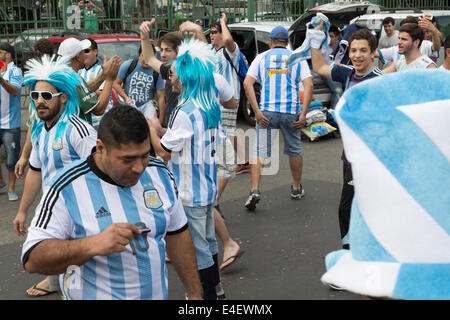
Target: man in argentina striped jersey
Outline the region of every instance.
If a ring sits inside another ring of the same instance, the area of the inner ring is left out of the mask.
[[[174,92],[180,92],[179,104],[171,113],[167,130],[161,138],[159,121],[149,120],[152,128],[151,133],[152,144],[156,154],[165,160],[169,160],[168,165],[174,175],[188,220],[195,247],[198,268],[203,290],[203,299],[212,300],[217,300],[216,287],[220,282],[217,258],[218,248],[215,235],[213,210],[217,195],[216,145],[220,142],[219,131],[221,116],[220,105],[217,97],[213,72],[215,68],[216,57],[208,44],[196,39],[187,40],[179,47],[176,62],[172,66],[170,72],[170,78]]]
[[[98,46],[95,40],[88,38],[87,39],[91,44],[89,48],[84,51],[86,58],[84,62],[84,68],[80,69],[77,73],[88,83],[94,80],[103,70],[102,63],[98,59]],[[98,127],[102,115],[98,115],[92,114],[92,124],[94,127]],[[111,109],[113,104],[112,99],[110,95],[108,104],[104,112],[106,112]],[[100,91],[103,90],[105,83],[104,81],[99,88]]]
[[[30,168],[26,176],[23,195],[16,217],[13,222],[16,233],[20,236],[25,235],[26,230],[25,225],[28,210],[39,193],[48,189],[51,181],[58,171],[69,165],[74,161],[87,156],[95,145],[97,134],[94,128],[75,115],[79,102],[75,87],[79,84],[79,76],[62,60],[52,62],[50,56],[45,55],[41,58],[29,60],[26,65],[29,70],[25,75],[25,85],[30,86],[31,106],[38,116],[31,128],[31,138],[32,148],[29,162]],[[28,290],[27,294],[31,296],[41,296],[59,290],[58,279],[50,277],[45,279]]]
[[[291,186],[290,195],[292,199],[300,199],[304,194],[304,190],[301,184],[301,178],[303,163],[301,144],[301,134],[300,129],[304,126],[308,109],[312,98],[313,86],[312,78],[309,67],[305,61],[288,66],[288,59],[291,53],[287,48],[289,36],[287,31],[283,26],[278,26],[271,31],[270,38],[271,49],[258,55],[251,64],[244,82],[244,86],[248,100],[255,114],[256,123],[256,142],[254,147],[253,162],[251,168],[252,177],[250,194],[244,206],[249,210],[254,210],[261,197],[259,187],[263,158],[270,158],[272,145],[280,128],[286,143],[284,153],[289,156],[289,160],[293,181]],[[258,79],[261,84],[261,98],[259,107],[253,85]],[[304,88],[304,99],[303,108],[300,110],[299,85],[301,81]]]
[[[201,299],[201,292],[191,235],[187,226],[187,221],[174,179],[164,163],[150,156],[151,145],[149,128],[143,113],[130,106],[124,106],[119,108],[113,108],[103,116],[99,126],[96,147],[88,157],[76,161],[57,174],[38,206],[22,251],[22,260],[26,271],[33,273],[60,274],[60,286],[65,299],[168,299],[168,275],[165,259],[166,246],[172,262],[191,299]]]

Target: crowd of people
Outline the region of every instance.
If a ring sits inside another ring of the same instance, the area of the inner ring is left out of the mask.
[[[180,32],[170,32],[156,41],[160,51],[159,59],[149,36],[154,20],[143,22],[140,27],[141,43],[137,58],[122,62],[119,56],[101,59],[95,40],[69,38],[62,42],[55,56],[50,40],[42,39],[35,44],[35,53],[27,60],[24,73],[13,63],[14,49],[7,43],[0,44],[1,77],[1,142],[5,147],[8,184],[0,174],[0,191],[8,190],[8,199],[16,202],[19,198],[15,190],[16,178],[25,178],[24,189],[13,225],[16,233],[27,237],[23,247],[22,260],[26,271],[48,276],[27,290],[29,296],[40,296],[59,291],[65,299],[168,299],[167,263],[172,263],[186,290],[186,299],[225,300],[225,292],[220,280],[220,272],[238,260],[245,253],[229,234],[220,205],[220,200],[228,182],[235,174],[251,170],[250,194],[243,206],[252,211],[262,199],[260,189],[261,170],[266,159],[272,157],[272,146],[280,130],[284,139],[284,152],[289,158],[292,180],[289,195],[294,200],[299,200],[306,194],[301,182],[303,163],[301,134],[313,96],[312,70],[326,79],[333,93],[332,108],[336,106],[342,93],[361,83],[388,73],[421,68],[434,68],[440,45],[444,41],[445,57],[442,69],[450,70],[450,36],[444,40],[431,19],[406,18],[396,32],[394,19],[384,20],[385,37],[379,41],[367,28],[356,31],[348,40],[351,65],[334,64],[329,58],[330,50],[339,39],[339,30],[333,26],[325,29],[325,20],[308,30],[311,64],[306,59],[292,62],[288,31],[279,25],[270,32],[270,49],[256,56],[243,80],[238,73],[240,49],[228,29],[226,14],[222,14],[220,21],[211,25],[211,45],[207,41],[199,24],[187,21],[180,25]],[[237,110],[242,89],[245,93],[256,118],[256,141],[250,156],[237,154],[242,142],[236,134]],[[338,213],[343,249],[350,249],[348,235],[354,190],[351,164],[343,151],[343,184]],[[30,88],[28,129],[23,148],[20,139],[21,122],[20,115],[22,85]],[[33,202],[39,196],[40,200],[28,229],[26,221]],[[261,100],[257,101],[254,85],[258,81],[261,86]],[[389,67],[383,69],[373,64],[375,56]],[[223,255],[220,263],[217,237],[223,242]],[[113,106],[112,90],[120,96],[118,105]]]

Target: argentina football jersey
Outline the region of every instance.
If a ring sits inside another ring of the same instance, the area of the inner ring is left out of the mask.
[[[188,100],[186,103],[174,109],[169,120],[169,124],[168,129],[161,139],[161,144],[165,150],[171,152],[172,157],[168,164],[169,169],[173,172],[184,206],[192,207],[205,206],[209,205],[215,202],[217,195],[217,176],[215,156],[216,151],[216,147],[222,138],[222,133],[219,137],[219,132],[218,128],[208,129],[206,114],[192,100]]]
[[[162,161],[152,158],[137,184],[131,187],[119,186],[96,166],[93,154],[87,158],[79,160],[58,173],[37,207],[35,216],[30,226],[28,238],[23,247],[22,259],[24,263],[33,247],[43,240],[52,239],[72,240],[94,236],[102,232],[113,223],[127,222],[150,231],[136,236],[123,252],[116,252],[107,256],[95,256],[81,266],[70,266],[64,274],[60,275],[60,286],[65,299],[168,299],[168,286],[167,269],[165,263],[165,234],[181,232],[187,228],[187,220],[172,175]]]
[[[43,124],[40,134],[32,142],[33,146],[29,162],[30,168],[33,170],[41,171],[42,177],[42,185],[45,190],[50,184],[51,180],[58,171],[75,161],[85,157],[89,155],[96,143],[97,133],[94,128],[87,123],[76,116],[72,116],[66,125],[65,132],[57,139],[55,139],[58,127],[56,122],[52,127],[48,128]]]
[[[312,75],[306,61],[289,66],[287,64],[291,51],[285,48],[276,47],[257,56],[252,63],[247,74],[261,82],[260,110],[265,111],[292,114],[298,114],[300,105],[299,102],[299,92],[300,88],[299,83]]]
[[[233,67],[227,59],[224,54],[225,47],[223,47],[218,50],[214,52],[218,58],[218,61],[216,65],[216,72],[223,76],[230,85],[234,92],[234,96],[236,100],[240,100],[240,83],[239,78],[236,72]],[[238,45],[235,42],[235,51],[230,53],[227,50],[228,56],[229,54],[230,59],[236,68],[239,68],[239,54],[240,50]]]

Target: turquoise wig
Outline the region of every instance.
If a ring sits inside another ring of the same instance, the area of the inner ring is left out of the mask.
[[[216,67],[217,59],[210,45],[196,39],[190,39],[183,42],[178,49],[178,55],[176,61],[176,72],[178,77],[182,83],[182,89],[180,103],[184,103],[187,99],[193,99],[201,108],[206,114],[209,128],[215,128],[221,120],[221,111],[219,101],[216,94],[216,88],[213,74]]]
[[[67,99],[65,107],[60,113],[56,132],[55,141],[61,137],[65,130],[67,123],[72,115],[79,115],[79,100],[76,88],[80,83],[80,78],[68,64],[70,59],[66,58],[53,61],[52,57],[48,55],[44,55],[39,59],[28,59],[25,68],[29,70],[25,73],[24,82],[25,86],[30,86],[31,91],[33,91],[37,82],[42,81],[48,82],[62,92],[67,94]],[[33,99],[31,99],[32,110],[30,118],[33,124],[31,130],[31,140],[36,139],[44,124],[44,121],[38,118],[35,104]]]

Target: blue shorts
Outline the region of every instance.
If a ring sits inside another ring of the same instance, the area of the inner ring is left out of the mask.
[[[213,255],[218,254],[218,247],[215,235],[213,203],[209,206],[197,207],[190,207],[184,206],[184,208],[188,221],[189,228],[195,249],[198,270],[209,268],[214,264]]]
[[[15,128],[13,129],[0,129],[0,146],[3,144],[5,147],[6,162],[5,164],[6,168],[10,171],[14,171],[16,163],[19,159],[21,150],[20,144],[21,128]]]
[[[301,140],[301,131],[294,127],[293,124],[297,119],[298,115],[294,114],[289,114],[267,111],[263,111],[263,115],[270,121],[268,127],[263,127],[257,123],[256,126],[256,133],[254,149],[253,155],[264,158],[270,158],[271,156],[272,145],[278,134],[278,129],[280,129],[284,138],[284,154],[290,157],[296,157],[302,155]]]

